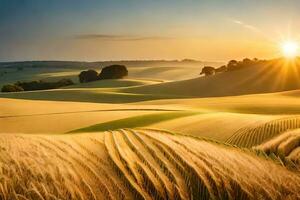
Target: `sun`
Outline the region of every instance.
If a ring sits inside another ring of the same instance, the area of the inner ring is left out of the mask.
[[[293,41],[285,41],[287,42],[283,42],[281,46],[282,51],[283,55],[287,58],[293,58],[297,56],[298,50],[298,46],[297,42]]]

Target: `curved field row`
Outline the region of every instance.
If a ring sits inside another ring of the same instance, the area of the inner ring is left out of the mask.
[[[178,132],[193,136],[209,138],[223,142],[232,136],[233,132],[234,133],[243,127],[256,127],[260,125],[275,119],[282,118],[282,116],[261,115],[251,114],[243,114],[220,112],[215,113],[203,113],[199,115],[194,115],[177,118],[164,121],[160,121],[159,123],[151,124],[144,127],[151,128],[156,128],[162,130],[166,130],[174,132]]]
[[[262,144],[255,147],[253,148],[264,151],[267,155],[271,155],[273,154],[277,156],[286,163],[291,165],[295,165],[293,167],[300,169],[300,129],[299,129],[294,130],[285,132],[274,138]]]
[[[53,136],[39,135],[3,135],[0,139],[0,199],[149,199],[280,199],[285,198],[296,199],[300,198],[300,175],[276,164],[272,161],[257,156],[249,151],[244,151],[228,145],[181,135],[175,135],[162,131],[142,129],[135,130],[130,129],[94,134],[60,135]]]
[[[266,141],[288,130],[300,128],[300,117],[289,117],[287,118],[277,119],[263,124],[255,127],[247,127],[240,129],[236,132],[229,138],[226,141],[227,143],[239,146],[240,147],[246,147],[248,148],[261,144]]]

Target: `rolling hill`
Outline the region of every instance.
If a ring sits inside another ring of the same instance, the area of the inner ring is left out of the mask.
[[[298,98],[299,91],[293,91],[277,93],[247,95],[226,97],[222,97],[178,99],[170,99],[146,101],[141,101],[137,102],[139,96],[128,96],[128,101],[136,101],[133,103],[118,103],[114,101],[124,102],[124,95],[120,93],[117,97],[107,93],[102,93],[103,89],[97,93],[97,89],[81,88],[42,91],[28,93],[28,99],[32,99],[35,95],[43,101],[5,98],[0,98],[0,117],[1,133],[63,133],[78,129],[86,129],[96,131],[102,131],[105,127],[116,128],[126,128],[128,122],[131,127],[146,127],[170,130],[196,136],[207,137],[225,141],[234,134],[241,129],[247,129],[251,130],[266,123],[279,119],[292,119],[300,115],[300,102]],[[177,116],[176,112],[182,112],[181,118],[171,116]],[[190,116],[185,114],[193,112],[200,114]],[[9,94],[15,95],[20,99],[21,93]],[[72,99],[70,99],[68,90],[73,93]],[[64,97],[64,101],[53,101]],[[154,122],[151,118],[153,113],[156,119]],[[88,96],[85,92],[90,93],[94,97]],[[38,122],[32,127],[32,121]],[[89,103],[89,102],[97,101],[102,103]],[[105,90],[111,91],[113,89],[107,88]],[[165,119],[163,122],[157,119]],[[144,123],[139,123],[142,119]],[[81,102],[84,100],[88,102]]]
[[[83,70],[92,69],[100,71],[102,67],[114,64],[118,64],[125,65],[129,70],[129,79],[147,79],[163,81],[164,80],[182,80],[197,77],[200,72],[202,67],[206,65],[219,66],[223,64],[218,62],[192,61],[179,61],[147,60],[145,61],[113,61],[91,62],[61,61],[36,61],[14,62],[0,62],[0,87],[5,84],[11,84],[20,81],[46,80],[50,81],[65,78],[69,78],[78,83],[78,74]]]
[[[116,104],[108,104],[100,103],[102,104],[75,102],[53,101],[47,101],[8,99],[0,98],[0,124],[1,128],[0,133],[27,133],[31,134],[38,133],[46,133],[51,134],[56,133],[64,133],[75,129],[79,129],[87,126],[91,126],[98,123],[104,123],[138,116],[156,114],[165,114],[170,113],[170,117],[172,115],[172,111],[177,112],[181,111],[181,108],[170,106],[143,106]]]
[[[300,61],[296,60],[295,63],[284,60],[272,60],[261,64],[251,66],[238,70],[220,73],[212,76],[201,77],[190,79],[182,80],[178,74],[174,75],[177,80],[169,81],[155,80],[158,76],[154,75],[150,72],[145,73],[153,76],[153,80],[142,79],[142,75],[137,79],[98,81],[93,83],[83,84],[78,84],[71,87],[53,90],[25,92],[6,94],[0,94],[0,97],[26,99],[43,100],[76,101],[106,103],[132,103],[152,100],[169,99],[178,99],[212,97],[234,96],[263,93],[268,93],[281,92],[300,89]],[[167,78],[172,75],[175,66],[164,67],[164,72],[159,71],[158,75]],[[185,68],[181,65],[183,76],[192,72],[198,76],[195,71],[191,70],[192,68],[198,70],[198,68],[189,67]],[[136,66],[133,71],[143,68]],[[160,67],[150,67],[156,70]],[[129,67],[129,75],[131,69]]]
[[[146,79],[129,79],[100,81],[52,90],[0,94],[0,199],[95,199],[256,199],[300,199],[299,154],[300,102],[300,90],[291,90],[300,88],[298,74],[290,65],[265,65],[193,79],[174,81],[161,81]],[[158,69],[150,66],[136,67],[134,73],[142,75],[143,71],[151,70],[157,77],[169,77],[176,76],[181,70],[164,66]],[[72,76],[73,70],[47,73],[41,73],[45,77]]]
[[[172,134],[166,132],[141,129],[128,129],[94,134],[58,135],[49,136],[45,135],[2,135],[0,139],[0,173],[1,177],[0,184],[0,199],[149,199],[275,199],[299,199],[300,181],[299,175],[265,157],[259,157],[253,152],[208,140]]]
[[[297,59],[295,63],[282,60],[274,60],[263,64],[252,66],[239,70],[221,73],[212,76],[202,77],[186,80],[170,82],[153,85],[149,85],[125,89],[124,91],[126,92],[142,94],[169,94],[182,96],[199,97],[207,97],[228,96],[250,94],[263,93],[278,92],[290,90],[300,89],[300,66]]]

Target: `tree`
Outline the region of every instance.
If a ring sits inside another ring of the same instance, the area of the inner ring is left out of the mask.
[[[205,76],[214,75],[215,73],[215,68],[210,66],[204,66],[202,69],[201,73],[200,74],[200,75],[204,74]]]
[[[124,77],[128,75],[128,71],[126,67],[123,65],[112,65],[104,67],[99,75],[99,79],[119,79]]]
[[[79,79],[80,83],[83,83],[95,81],[99,79],[98,74],[95,70],[89,70],[85,71],[82,71],[79,75]]]
[[[252,64],[252,60],[248,58],[244,58],[243,61],[243,63],[247,65]]]
[[[230,60],[227,65],[227,71],[232,71],[238,69],[238,63],[239,65],[238,61],[234,60]]]
[[[8,84],[9,85],[4,85],[1,90],[1,92],[18,92],[23,91],[25,90],[21,87],[16,85]]]
[[[230,60],[227,65],[232,66],[239,64],[238,63],[238,61],[234,60]]]

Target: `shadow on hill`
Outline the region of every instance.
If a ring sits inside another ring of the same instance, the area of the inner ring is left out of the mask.
[[[60,112],[44,113],[36,114],[12,115],[6,115],[0,116],[0,118],[8,118],[25,117],[30,117],[41,116],[58,115],[72,114],[85,113],[103,112],[107,112],[124,111],[160,111],[181,111],[183,110],[169,109],[159,109],[143,108],[145,109],[140,108],[134,109],[128,108],[130,109],[100,109],[94,110],[76,111],[64,112]]]
[[[51,90],[28,92],[22,92],[12,93],[0,94],[0,98],[26,99],[29,100],[39,100],[62,101],[86,102],[101,103],[131,103],[144,101],[164,99],[169,99],[186,98],[183,96],[177,96],[169,94],[168,95],[154,94],[138,94],[130,93],[108,92],[100,89],[59,89],[57,90]]]
[[[158,81],[145,80],[139,79],[109,79],[105,80],[100,80],[86,83],[76,84],[75,84],[71,86],[64,87],[65,89],[72,88],[119,88],[126,87],[139,86],[143,85],[150,84],[158,83]]]

